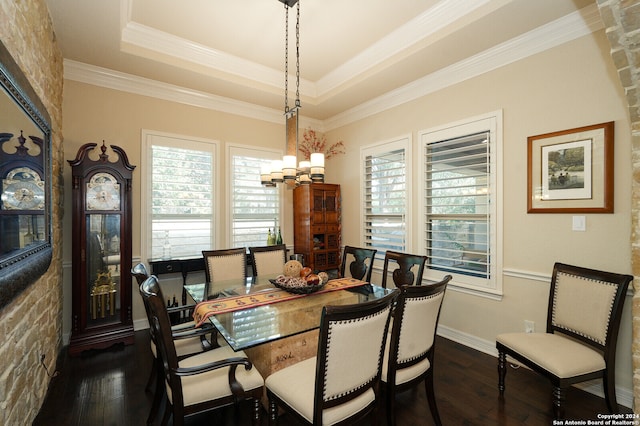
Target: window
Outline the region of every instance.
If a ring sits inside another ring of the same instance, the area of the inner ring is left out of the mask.
[[[259,149],[230,145],[228,154],[230,169],[230,187],[229,196],[230,216],[229,239],[232,247],[263,246],[267,244],[267,234],[270,229],[273,233],[280,222],[281,200],[279,187],[265,187],[261,185],[260,176],[262,164],[270,164],[273,159],[281,158],[281,153],[273,151],[264,151]]]
[[[364,246],[378,249],[377,257],[383,258],[386,250],[404,251],[408,245],[407,236],[407,215],[410,210],[407,183],[407,176],[411,175],[408,169],[407,159],[410,142],[409,137],[364,148],[360,151],[364,171],[363,216],[363,224]]]
[[[215,219],[217,162],[217,144],[212,141],[148,132],[144,131],[143,136],[143,170],[147,176],[142,185],[143,197],[142,211],[147,212],[141,228],[147,231],[142,234],[143,252],[147,259],[157,259],[202,256],[201,251],[210,249],[216,246]]]
[[[496,271],[498,225],[497,221],[499,193],[498,186],[498,175],[496,121],[495,117],[457,125],[440,130],[422,133],[424,196],[423,202],[424,214],[424,246],[428,259],[425,274],[433,279],[440,279],[445,273],[454,275],[454,282],[467,287],[492,291],[498,290]]]

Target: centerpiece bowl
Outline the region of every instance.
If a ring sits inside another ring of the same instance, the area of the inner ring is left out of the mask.
[[[308,284],[303,278],[299,278],[282,276],[279,276],[275,279],[271,279],[269,280],[274,286],[291,293],[298,294],[310,294],[316,292],[320,290],[324,287],[326,283],[322,282],[321,280],[319,284],[312,285]]]

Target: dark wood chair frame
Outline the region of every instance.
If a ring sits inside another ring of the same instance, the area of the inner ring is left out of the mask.
[[[150,322],[150,338],[156,348],[156,356],[153,357],[153,363],[145,389],[149,392],[154,383],[156,385],[153,393],[154,397],[147,421],[148,426],[154,424],[156,415],[162,403],[164,396],[166,396],[163,381],[164,376],[162,363],[159,357],[158,341],[153,328]],[[217,332],[211,323],[206,323],[202,328],[188,327],[182,327],[172,333],[173,339],[185,339],[197,337],[200,339],[203,351],[210,350],[218,346],[216,341],[213,339]],[[149,277],[146,267],[141,262],[132,268],[131,273],[136,280],[139,286]],[[194,305],[189,306],[183,306],[166,308],[168,315],[185,310],[189,311],[192,310]],[[143,303],[148,321],[152,320],[151,312],[147,302],[143,297]],[[165,300],[160,288],[157,295],[163,300]]]
[[[375,256],[377,250],[350,246],[345,246],[343,252],[340,270],[340,276],[345,277],[347,258],[349,254],[355,258],[349,265],[349,271],[352,277],[361,280],[368,282],[371,282],[371,278]],[[365,264],[367,259],[369,259],[369,265]]]
[[[553,407],[555,419],[562,419],[564,415],[564,408],[563,404],[566,398],[566,390],[570,385],[593,379],[602,378],[606,403],[610,413],[619,413],[615,390],[615,356],[617,340],[622,314],[622,310],[628,286],[634,276],[607,272],[559,263],[555,263],[553,270],[548,306],[546,333],[560,333],[568,336],[602,353],[605,361],[605,369],[578,376],[563,378],[557,376],[531,361],[525,356],[497,342],[496,346],[499,353],[498,362],[499,382],[498,386],[501,398],[505,394],[506,356],[509,356],[550,380],[553,386]],[[617,287],[607,329],[605,343],[601,344],[565,328],[561,328],[553,324],[553,310],[557,276],[559,272],[580,276],[590,279],[616,284]]]
[[[267,388],[267,394],[269,401],[269,425],[277,425],[278,419],[278,407],[284,408],[287,412],[298,420],[305,424],[322,425],[322,416],[323,410],[343,404],[358,397],[371,388],[376,396],[373,403],[351,417],[344,420],[336,425],[351,425],[357,423],[370,415],[372,424],[378,424],[379,399],[381,368],[390,316],[388,316],[385,326],[379,358],[377,375],[370,381],[357,390],[330,401],[324,401],[324,381],[330,336],[329,332],[331,323],[342,321],[351,321],[370,316],[380,312],[393,304],[397,296],[397,291],[395,290],[382,298],[365,303],[337,306],[323,306],[319,336],[315,380],[314,403],[314,416],[313,423],[309,423],[306,419],[299,414],[284,401],[279,398]]]
[[[255,256],[256,253],[261,253],[273,251],[282,251],[283,255],[282,264],[286,263],[286,257],[287,249],[285,244],[277,244],[279,245],[263,246],[249,247],[250,259],[251,264],[254,277],[255,276],[259,276],[260,272],[258,271],[257,264]]]
[[[246,248],[235,248],[231,249],[209,250],[203,250],[202,253],[204,260],[206,282],[210,284],[212,279],[208,261],[208,257],[213,257],[230,256],[234,255],[243,254],[244,260],[244,267],[242,273],[244,278],[246,275]]]
[[[434,296],[445,292],[448,283],[452,279],[452,275],[446,275],[442,280],[436,283],[422,286],[410,285],[404,285],[399,288],[400,292],[396,300],[393,313],[393,320],[390,332],[390,338],[386,382],[381,382],[382,390],[384,394],[386,403],[387,425],[395,425],[395,404],[396,394],[414,387],[420,382],[424,382],[427,399],[433,419],[436,425],[442,425],[437,407],[435,396],[434,385],[435,336],[440,314],[442,301],[438,307],[437,319],[433,330],[424,330],[424,333],[433,333],[434,339],[432,346],[423,354],[408,361],[398,362],[398,356],[401,331],[407,303],[413,299],[417,299]],[[395,386],[397,371],[411,367],[425,360],[428,359],[430,366],[424,373],[405,383]]]
[[[392,271],[392,278],[395,285],[398,288],[403,285],[421,285],[425,265],[427,260],[427,256],[410,254],[386,250],[382,278],[382,287],[386,288],[387,284],[389,265],[394,262],[398,264],[398,268]],[[417,269],[415,273],[411,270],[417,264]]]
[[[183,425],[186,416],[235,404],[242,400],[253,400],[252,423],[257,426],[261,424],[261,407],[260,400],[263,395],[264,388],[262,387],[246,392],[235,376],[236,369],[241,366],[248,370],[254,367],[246,357],[234,357],[194,367],[185,368],[178,365],[179,360],[176,353],[173,341],[176,337],[171,331],[171,326],[167,310],[164,304],[157,278],[152,275],[141,284],[140,291],[144,301],[148,305],[151,317],[151,325],[158,341],[158,354],[162,361],[163,371],[163,376],[158,378],[161,383],[166,382],[171,389],[173,404],[169,403],[168,398],[162,422],[163,426],[167,424],[169,419],[173,413],[173,425],[178,426]],[[185,407],[182,394],[181,377],[198,374],[229,366],[228,378],[231,395]]]

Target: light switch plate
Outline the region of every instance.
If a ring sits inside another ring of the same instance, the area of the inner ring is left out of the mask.
[[[575,231],[586,231],[586,216],[573,216],[572,219],[572,230]]]

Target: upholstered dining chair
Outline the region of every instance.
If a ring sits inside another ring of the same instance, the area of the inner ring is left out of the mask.
[[[319,335],[317,356],[282,369],[270,375],[265,381],[269,402],[270,424],[277,424],[279,406],[304,423],[316,425],[351,424],[370,415],[373,423],[377,421],[379,382],[381,371],[382,357],[388,326],[391,307],[396,295],[395,291],[378,300],[359,304],[336,306],[324,306],[322,313]]]
[[[249,247],[251,262],[253,270],[253,275],[257,276],[261,275],[282,274],[284,265],[286,261],[286,254],[287,250],[284,244],[255,247]]]
[[[343,252],[340,270],[339,272],[341,277],[345,277],[350,276],[354,278],[368,282],[370,282],[373,269],[374,258],[377,250],[350,246],[345,246]],[[347,262],[349,266],[347,270]]]
[[[178,358],[183,358],[195,354],[210,350],[217,346],[217,342],[211,340],[217,333],[212,324],[208,324],[196,330],[194,321],[189,322],[184,322],[171,326],[172,333]],[[154,383],[156,384],[152,406],[147,420],[147,424],[153,424],[164,395],[162,366],[157,349],[157,339],[152,327],[150,325],[150,345],[153,361],[146,387],[149,391]],[[149,276],[146,267],[142,263],[138,263],[131,270],[132,275],[140,286]],[[143,303],[148,320],[151,321],[151,314],[148,304],[143,297]],[[183,309],[191,310],[193,306],[183,306],[175,308],[167,308],[168,313]],[[164,296],[159,288],[158,295],[164,301]]]
[[[221,347],[179,360],[174,342],[175,337],[172,333],[170,321],[161,293],[157,278],[152,275],[141,284],[140,292],[149,309],[151,317],[151,324],[157,339],[159,354],[163,367],[163,375],[161,379],[166,388],[167,401],[162,422],[165,426],[173,416],[173,425],[183,425],[185,417],[197,413],[231,405],[243,400],[253,400],[252,419],[254,425],[259,425],[261,421],[260,399],[264,391],[264,380],[242,351],[235,352],[228,346]]]
[[[417,255],[387,250],[385,254],[382,279],[382,287],[386,288],[389,271],[392,271],[392,279],[395,286],[399,287],[403,285],[421,285],[425,264],[428,257],[421,255]],[[398,266],[394,269],[392,269],[394,265]]]
[[[558,263],[553,268],[547,314],[546,333],[505,333],[497,336],[496,344],[499,354],[498,363],[500,396],[504,395],[507,355],[549,379],[553,387],[553,409],[556,419],[564,418],[564,403],[567,387],[573,384],[602,377],[606,404],[611,413],[619,413],[615,390],[615,357],[617,338],[627,287],[634,278],[630,275],[613,273]]]
[[[423,382],[432,417],[436,425],[441,425],[434,392],[434,367],[435,339],[439,316],[446,288],[452,276],[447,274],[442,280],[436,283],[422,286],[404,285],[400,287],[400,292],[396,300],[384,355],[381,380],[382,389],[386,403],[387,425],[395,425],[395,403],[396,393],[403,391]]]
[[[209,284],[219,281],[234,279],[244,279],[246,276],[247,261],[245,248],[235,248],[233,249],[207,250],[202,251],[205,265],[205,272],[206,282]],[[207,294],[206,297],[214,297],[216,296]]]

